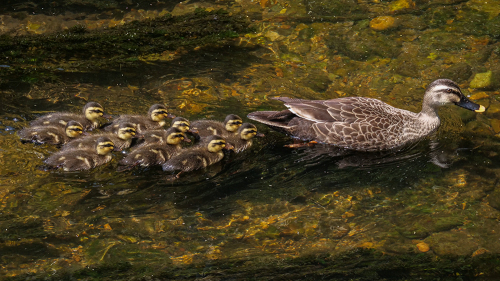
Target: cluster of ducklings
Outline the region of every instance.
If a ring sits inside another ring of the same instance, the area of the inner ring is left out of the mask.
[[[232,114],[228,115],[224,122],[212,120],[199,120],[191,122],[181,117],[176,117],[169,113],[164,105],[156,104],[150,107],[147,115],[122,115],[110,122],[100,127],[99,118],[104,117],[104,109],[99,103],[89,102],[84,106],[82,115],[68,112],[58,112],[42,116],[31,122],[29,127],[19,130],[18,134],[23,142],[46,143],[56,145],[61,145],[61,150],[53,154],[44,161],[50,168],[61,168],[67,171],[88,170],[107,163],[112,159],[111,152],[131,148],[130,152],[119,162],[122,171],[138,166],[162,165],[164,171],[179,171],[177,178],[181,173],[201,169],[221,161],[224,156],[223,150],[232,150],[237,153],[246,149],[252,145],[252,139],[256,136],[263,136],[253,124],[243,122],[239,116]],[[181,142],[191,142],[186,134],[191,135],[198,144],[183,148]],[[166,118],[173,118],[171,127],[165,130]],[[99,133],[89,134],[88,130],[101,129]]]

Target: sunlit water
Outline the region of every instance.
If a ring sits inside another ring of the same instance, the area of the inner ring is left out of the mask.
[[[44,171],[39,168],[45,158],[59,148],[47,145],[22,144],[15,133],[41,114],[56,111],[80,112],[86,101],[98,101],[112,115],[127,113],[144,114],[152,103],[164,103],[177,115],[193,120],[204,118],[223,120],[226,114],[233,113],[244,117],[254,110],[278,110],[284,108],[280,103],[263,98],[262,92],[270,88],[277,94],[308,98],[315,97],[313,92],[298,87],[290,93],[279,90],[286,82],[279,80],[256,86],[251,80],[269,76],[261,69],[274,69],[272,52],[264,48],[227,46],[193,51],[171,62],[139,63],[83,73],[60,72],[61,84],[35,88],[9,80],[9,88],[2,97],[0,116],[0,223],[2,232],[0,250],[5,265],[0,271],[8,276],[79,269],[109,263],[128,262],[162,268],[163,264],[178,266],[210,267],[211,263],[222,260],[234,261],[267,258],[281,260],[325,253],[335,254],[357,249],[370,249],[395,255],[428,253],[431,257],[480,255],[482,249],[493,254],[500,253],[498,243],[500,228],[497,224],[499,202],[491,201],[498,181],[498,144],[492,133],[473,135],[467,129],[484,119],[453,106],[441,109],[442,124],[437,133],[411,146],[398,151],[375,153],[341,152],[329,145],[291,149],[283,146],[293,142],[291,138],[256,124],[266,137],[255,139],[252,148],[239,154],[229,153],[223,161],[204,170],[186,174],[175,180],[160,167],[140,168],[119,172],[117,163],[125,152],[115,152],[113,161],[105,166],[82,172]],[[398,98],[397,107],[419,110],[421,96]],[[417,247],[420,242],[431,246],[430,253]],[[316,98],[337,98],[321,91]],[[297,78],[307,70],[297,69]],[[391,94],[383,100],[390,102]]]

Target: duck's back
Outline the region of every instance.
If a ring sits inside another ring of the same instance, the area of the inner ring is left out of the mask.
[[[90,130],[94,128],[94,124],[83,115],[67,112],[55,112],[57,113],[52,113],[44,115],[30,122],[30,126],[52,126],[65,127],[68,122],[73,120],[78,122],[83,125],[84,130]]]
[[[120,164],[129,166],[134,165],[150,166],[153,165],[161,165],[164,163],[177,153],[181,149],[180,145],[170,145],[163,143],[150,143],[152,144],[143,145],[132,151],[124,158],[121,160]]]
[[[182,171],[187,172],[196,170],[204,168],[218,162],[223,158],[224,154],[223,152],[211,153],[207,149],[200,147],[194,147],[182,151],[163,164],[163,171]]]
[[[163,124],[149,119],[145,116],[137,115],[122,115],[116,119],[109,125],[105,127],[105,131],[114,131],[118,129],[122,123],[130,123],[135,125],[138,133],[142,133],[147,130],[152,130],[161,128]]]
[[[67,151],[60,151],[55,153],[45,160],[46,164],[57,167],[62,167],[66,171],[70,171],[87,170],[106,163],[112,159],[112,155],[98,155],[94,149],[77,149],[79,150]]]
[[[190,127],[193,130],[197,131],[199,136],[203,138],[213,135],[219,135],[225,137],[232,134],[225,129],[225,127],[224,123],[218,121],[212,120],[198,120],[191,122]]]

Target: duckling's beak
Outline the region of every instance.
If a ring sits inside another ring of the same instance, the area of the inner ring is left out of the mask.
[[[464,108],[470,110],[477,112],[483,112],[485,111],[485,107],[481,105],[474,103],[464,96],[462,96],[459,102],[455,103],[456,105]]]
[[[82,134],[82,135],[86,136],[90,135],[87,131],[83,131]]]
[[[184,139],[183,137],[183,141],[189,143],[192,141],[190,139],[185,137]]]
[[[143,139],[144,137],[144,135],[139,133],[136,133],[134,136],[134,138],[139,138]]]
[[[190,134],[198,135],[199,133],[199,131],[194,129],[190,129],[186,132],[192,133]]]
[[[113,119],[113,116],[112,116],[108,114],[104,114],[100,117],[107,119]]]
[[[113,151],[117,151],[118,152],[123,150],[119,147],[117,146],[116,146],[115,145]]]
[[[230,143],[226,143],[225,146],[225,148],[223,149],[228,150],[233,150],[234,148],[235,147],[231,144]]]
[[[167,113],[166,118],[171,118],[172,119],[177,117],[173,114],[169,113]]]
[[[265,137],[265,135],[263,133],[257,132],[258,133],[254,136],[259,137]]]

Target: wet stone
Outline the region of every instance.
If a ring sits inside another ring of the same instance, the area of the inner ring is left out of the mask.
[[[337,1],[323,0],[315,1],[309,0],[305,0],[304,2],[307,10],[314,15],[319,16],[335,16],[352,17],[357,14],[361,14],[364,10],[358,3],[358,1],[352,0],[341,0]]]
[[[449,214],[438,215],[434,214],[434,215],[403,216],[397,219],[396,226],[396,230],[402,235],[407,238],[413,239],[420,238],[424,238],[433,232],[437,232],[451,229],[458,226],[463,225],[463,219],[459,217],[453,216]]]
[[[470,65],[464,62],[460,62],[462,63],[457,63],[444,70],[440,75],[444,78],[450,79],[458,83],[460,83],[469,79],[469,78],[472,74],[472,69]]]
[[[478,243],[472,238],[467,235],[467,233],[455,231],[450,231],[446,232],[442,232],[433,234],[429,237],[424,240],[430,247],[436,255],[441,256],[470,256],[478,247]]]
[[[500,210],[500,188],[497,187],[487,198],[487,200],[490,206],[498,210]],[[499,120],[495,120],[498,121],[500,124],[500,121]]]
[[[381,31],[394,28],[398,26],[397,22],[395,18],[390,16],[379,16],[381,17],[377,17],[370,21],[370,28],[377,31]]]
[[[475,74],[475,75],[469,86],[470,88],[479,89],[487,89],[492,87],[493,83],[492,78],[493,78],[493,74],[491,71],[487,71],[489,72],[479,73]]]

